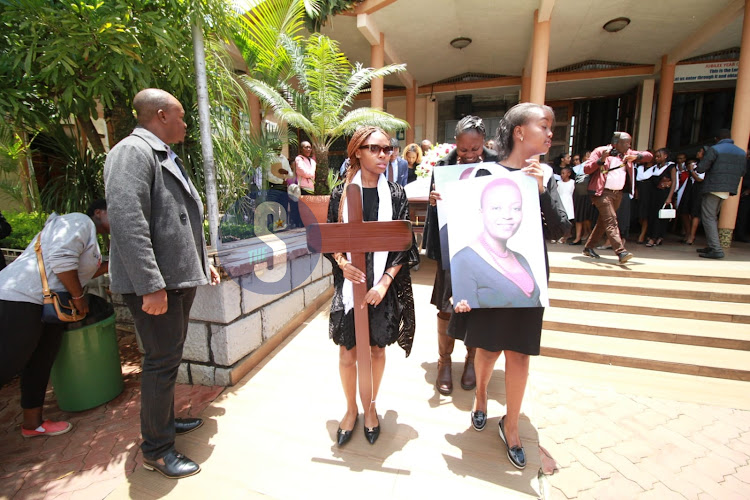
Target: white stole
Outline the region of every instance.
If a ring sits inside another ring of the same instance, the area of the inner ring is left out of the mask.
[[[388,182],[382,173],[378,178],[377,188],[378,200],[378,221],[389,221],[393,219],[393,212],[391,200],[391,194]],[[385,270],[386,261],[389,252],[385,251],[374,252],[373,259],[373,285],[377,284],[380,280]],[[348,313],[354,307],[353,288],[353,283],[345,278],[342,291],[345,313]],[[348,200],[345,198],[342,209],[342,219],[344,223],[348,222]],[[361,169],[355,175],[351,183],[357,185],[362,189],[361,178]],[[347,253],[347,259],[351,262],[351,253]],[[366,273],[366,269],[361,269],[362,272]]]

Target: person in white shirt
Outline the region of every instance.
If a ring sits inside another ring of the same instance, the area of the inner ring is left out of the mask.
[[[43,305],[43,289],[35,245],[39,237],[44,266],[50,290],[54,292],[69,292],[77,312],[87,314],[89,307],[82,287],[91,279],[108,271],[108,264],[103,263],[96,234],[109,234],[109,222],[105,200],[98,200],[89,207],[87,213],[51,214],[40,233],[35,236],[21,255],[0,272],[0,352],[0,388],[20,372],[21,406],[23,410],[22,437],[57,436],[71,430],[73,424],[63,421],[43,420],[42,413],[45,395],[52,366],[61,344],[64,331],[64,323],[45,323],[41,321]]]

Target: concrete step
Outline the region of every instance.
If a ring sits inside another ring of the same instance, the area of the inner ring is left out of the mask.
[[[605,293],[593,291],[572,290],[549,288],[550,306],[559,308],[613,312],[662,317],[692,319],[743,324],[750,324],[750,306],[746,304],[741,304],[730,302],[709,301],[663,297],[648,297],[618,293]]]
[[[701,282],[681,279],[677,280],[662,278],[652,278],[648,273],[641,273],[638,277],[610,276],[596,276],[577,273],[555,273],[550,276],[549,286],[556,289],[577,290],[675,298],[690,299],[708,301],[735,302],[739,303],[750,304],[750,287],[746,284],[734,284],[710,282]]]
[[[569,274],[595,276],[661,279],[680,281],[686,281],[706,283],[722,283],[729,284],[750,285],[750,278],[747,271],[732,272],[727,270],[697,268],[694,264],[685,264],[684,268],[675,269],[674,262],[666,261],[663,266],[646,266],[630,269],[615,265],[585,266],[580,264],[576,265],[553,263],[549,266],[551,275],[558,274]],[[589,259],[585,263],[597,263],[597,260]]]
[[[746,351],[638,340],[577,334],[543,329],[541,354],[545,356],[627,367],[733,380],[750,381],[750,352]]]
[[[543,328],[563,332],[641,340],[750,351],[750,328],[732,323],[681,318],[671,318],[667,320],[645,315],[574,309],[567,309],[556,307],[551,307],[545,310]]]

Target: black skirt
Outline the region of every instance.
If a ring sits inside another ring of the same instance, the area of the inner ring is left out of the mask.
[[[593,216],[594,207],[588,194],[583,195],[574,195],[574,204],[575,222],[583,222],[587,220],[591,220]]]
[[[489,351],[496,352],[506,350],[517,352],[529,355],[538,355],[540,351],[540,344],[544,307],[528,308],[474,309],[466,313],[456,313],[452,314],[447,334],[457,339],[463,340],[467,347],[476,347]]]

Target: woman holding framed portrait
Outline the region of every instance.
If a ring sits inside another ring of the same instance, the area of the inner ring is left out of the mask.
[[[505,380],[507,413],[499,421],[499,433],[507,448],[507,455],[512,465],[522,470],[526,465],[526,457],[519,433],[519,417],[528,377],[530,355],[539,355],[544,308],[536,305],[536,301],[527,301],[519,307],[487,308],[473,308],[468,300],[461,300],[454,304],[455,313],[451,317],[448,333],[455,338],[462,339],[467,347],[476,348],[475,365],[477,380],[475,400],[471,414],[472,426],[479,431],[483,430],[487,420],[487,389],[495,364],[501,353],[505,352]],[[541,165],[535,157],[550,150],[554,127],[554,115],[551,107],[530,103],[521,103],[510,109],[500,123],[496,141],[500,165],[511,172],[520,171],[533,177],[537,182],[541,215],[546,239],[558,239],[568,231],[571,226],[559,197],[554,177],[544,174],[549,167]],[[509,279],[511,288],[518,289],[517,296],[533,297],[536,286],[521,262],[511,258],[507,248],[503,250],[501,242],[511,236],[505,234],[487,238],[486,244],[496,255],[505,255],[514,277]],[[484,208],[494,206],[489,199],[500,194],[506,199],[513,188],[501,182],[488,193]],[[517,263],[511,266],[510,259]]]

